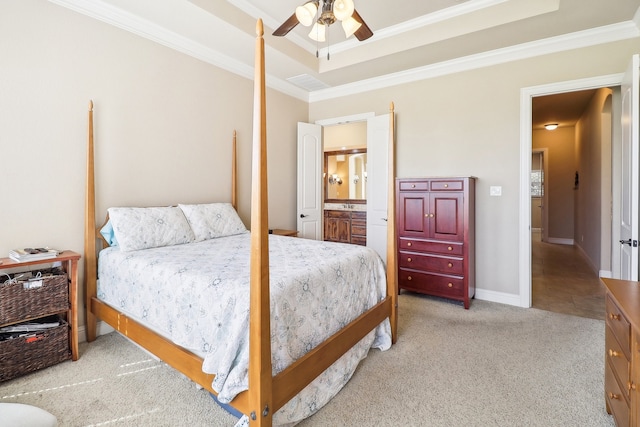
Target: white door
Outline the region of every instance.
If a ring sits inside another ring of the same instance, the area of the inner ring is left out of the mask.
[[[299,237],[318,240],[323,240],[323,223],[322,206],[323,162],[322,129],[320,125],[298,122],[297,180],[297,229]]]
[[[620,236],[621,251],[620,262],[620,278],[626,280],[638,280],[638,203],[639,137],[639,124],[640,104],[639,100],[640,70],[640,60],[638,55],[634,55],[623,78],[622,87],[622,184],[621,211]]]
[[[387,208],[388,186],[388,160],[390,115],[386,114],[367,119],[367,169],[367,246],[377,251],[386,265],[387,238]]]

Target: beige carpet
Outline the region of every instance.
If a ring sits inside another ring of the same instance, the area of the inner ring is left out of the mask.
[[[385,353],[373,349],[344,389],[326,406],[299,426],[577,426],[615,426],[612,418],[605,412],[603,384],[604,358],[604,321],[474,300],[469,311],[458,304],[404,293],[400,298],[400,327],[398,343]],[[93,344],[81,343],[79,361],[63,363],[0,385],[0,402],[18,402],[38,406],[56,415],[61,426],[234,426],[235,419],[215,405],[207,393],[198,389],[188,380],[117,334],[113,333],[101,337]]]

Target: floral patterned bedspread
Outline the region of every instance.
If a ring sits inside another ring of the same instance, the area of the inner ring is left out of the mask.
[[[203,371],[216,375],[212,386],[221,402],[228,403],[239,393],[248,388],[250,232],[195,243],[124,252],[115,247],[105,249],[100,253],[98,291],[99,298],[203,357]],[[384,264],[375,251],[361,246],[269,235],[272,355],[273,373],[278,373],[386,296],[386,282]],[[331,399],[349,380],[357,365],[372,347],[387,350],[392,343],[388,318],[274,415],[275,425],[293,424],[313,414]]]

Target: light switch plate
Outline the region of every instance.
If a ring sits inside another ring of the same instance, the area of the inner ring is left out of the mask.
[[[501,196],[502,194],[502,187],[500,186],[491,186],[490,189],[490,196]]]

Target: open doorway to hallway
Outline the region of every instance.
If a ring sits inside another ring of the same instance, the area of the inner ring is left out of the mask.
[[[534,308],[604,320],[604,288],[599,279],[599,274],[610,268],[611,242],[611,89],[590,89],[532,98],[531,216],[531,301]],[[545,124],[557,124],[556,130],[545,130]]]
[[[605,320],[604,300],[605,290],[598,276],[589,265],[585,257],[575,245],[557,244],[542,241],[540,230],[532,231],[532,279],[532,307],[544,310],[584,317]]]

